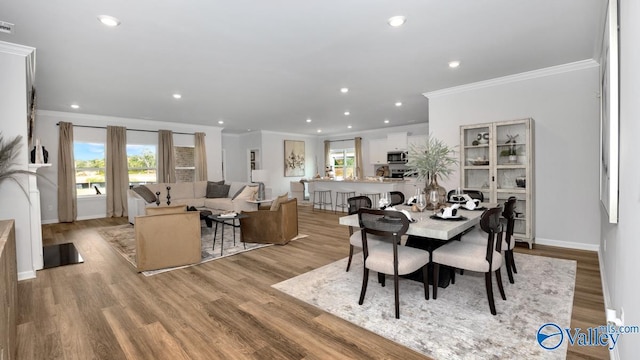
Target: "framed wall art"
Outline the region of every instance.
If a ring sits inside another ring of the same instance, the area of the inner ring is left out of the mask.
[[[619,137],[619,93],[618,30],[618,0],[609,0],[606,24],[603,39],[601,66],[601,121],[600,158],[601,162],[600,171],[600,199],[603,207],[608,215],[609,223],[618,223],[618,215]]]
[[[284,140],[284,177],[297,177],[304,176],[305,172],[305,145],[304,141]]]

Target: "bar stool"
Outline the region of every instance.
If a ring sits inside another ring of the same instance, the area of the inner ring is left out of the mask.
[[[338,208],[340,207],[342,212],[344,212],[348,211],[348,207],[349,207],[347,200],[348,198],[356,196],[355,195],[355,191],[336,191],[336,198],[335,202],[334,213],[336,213]]]
[[[376,209],[378,208],[378,206],[381,194],[379,193],[360,193],[361,196],[365,196],[369,197],[372,203],[372,207]]]
[[[313,198],[312,211],[315,211],[315,206],[318,205],[318,208],[322,210],[326,210],[326,205],[330,206],[330,210],[332,210],[333,204],[332,199],[331,190],[324,190],[320,189],[318,190],[314,190],[313,194]]]

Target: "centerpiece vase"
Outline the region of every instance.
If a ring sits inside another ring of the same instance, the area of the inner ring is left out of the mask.
[[[431,182],[425,187],[425,191],[428,201],[430,192],[433,190],[437,191],[439,195],[439,201],[435,208],[437,209],[446,204],[446,189],[438,184],[437,179],[437,175],[431,176]],[[433,206],[429,201],[427,209],[431,210],[435,210]]]

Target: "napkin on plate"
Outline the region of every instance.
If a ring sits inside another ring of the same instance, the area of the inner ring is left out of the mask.
[[[440,217],[443,218],[449,218],[456,217],[457,215],[457,209],[458,209],[460,205],[458,204],[453,204],[452,206],[448,207],[446,207],[440,210]]]
[[[480,206],[480,200],[478,199],[470,199],[469,201],[468,199],[464,205],[463,204],[464,208],[465,208],[469,210],[473,210]]]
[[[408,200],[407,200],[405,204],[408,205],[412,205],[416,203],[417,201],[417,197],[415,196],[410,197]]]
[[[384,210],[398,211],[402,212],[407,218],[410,222],[414,222],[416,220],[412,219],[410,212],[404,209],[398,210],[394,207],[388,207]]]

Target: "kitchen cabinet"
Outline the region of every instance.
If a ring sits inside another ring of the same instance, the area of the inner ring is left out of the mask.
[[[516,218],[514,228],[514,236],[517,241],[526,241],[531,249],[535,237],[534,230],[534,150],[533,119],[516,120],[460,126],[460,184],[463,189],[482,191],[485,201],[502,204],[511,196],[516,196]]]
[[[412,136],[408,136],[407,139],[407,149],[409,153],[408,155],[408,159],[410,160],[411,154],[411,149],[412,145],[422,145],[426,142],[427,136],[428,135],[414,135]]]
[[[379,164],[387,164],[387,138],[381,139],[373,139],[369,140],[369,163],[378,165]]]
[[[399,132],[397,133],[387,133],[387,143],[386,145],[387,151],[407,151],[407,132]]]

